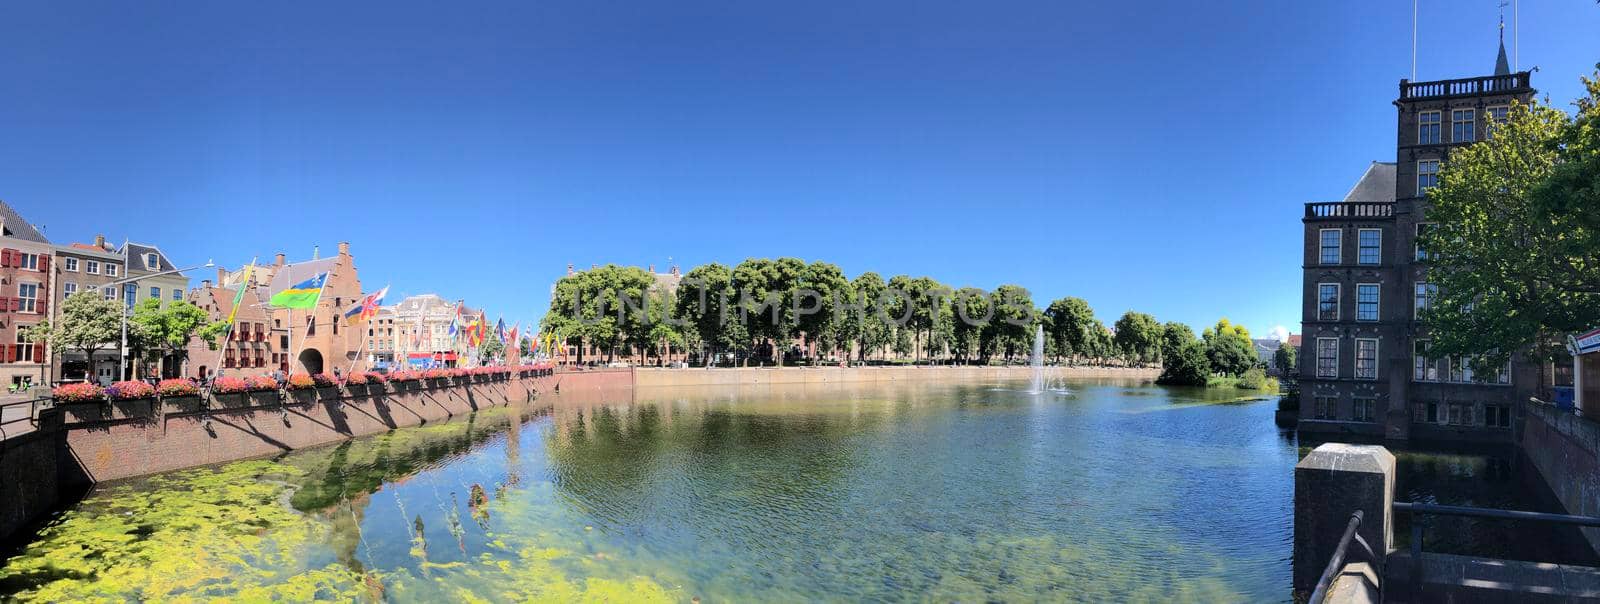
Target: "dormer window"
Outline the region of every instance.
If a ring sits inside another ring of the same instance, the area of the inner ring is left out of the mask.
[[[146,270],[156,271],[160,265],[158,255],[154,253],[148,253],[144,255],[144,259]]]

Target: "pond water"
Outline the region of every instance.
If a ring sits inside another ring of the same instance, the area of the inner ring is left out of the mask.
[[[315,598],[400,601],[772,601],[929,599],[943,601],[1131,600],[1282,601],[1290,597],[1293,466],[1303,451],[1292,434],[1273,427],[1273,400],[1236,401],[1237,391],[1169,388],[1110,381],[1071,383],[1071,393],[1027,394],[1019,384],[697,389],[660,389],[609,402],[559,405],[553,410],[495,409],[452,421],[290,454],[102,486],[64,513],[0,568],[0,595],[39,601],[211,598],[303,600]],[[1516,492],[1517,465],[1503,452],[1400,453],[1403,498],[1536,509]],[[1496,533],[1456,535],[1441,525],[1429,548],[1520,547]]]

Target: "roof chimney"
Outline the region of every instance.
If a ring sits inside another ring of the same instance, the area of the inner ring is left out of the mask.
[[[281,267],[285,265],[286,258],[284,253],[277,253],[275,257],[275,262],[274,266]]]
[[[681,273],[679,266],[673,265],[670,269],[670,274],[678,277]]]
[[[207,279],[202,281],[202,289],[210,289],[212,284],[211,280]]]
[[[575,274],[573,263],[569,262],[566,268],[568,276]]]
[[[652,273],[653,275],[655,272],[655,267],[653,264],[649,264],[651,265],[648,265],[648,272]]]
[[[345,241],[338,243],[338,251],[341,256],[349,256],[350,247],[349,242]]]
[[[313,255],[312,260],[316,260],[320,259],[320,246],[314,245],[313,250]]]
[[[591,265],[591,269],[589,270],[597,270],[598,266],[598,265],[593,263]]]
[[[224,267],[219,266],[217,269],[217,277],[216,282],[219,287],[225,285],[227,272]]]
[[[97,234],[95,237],[94,244],[97,249],[104,252],[105,246],[105,237],[101,234]]]

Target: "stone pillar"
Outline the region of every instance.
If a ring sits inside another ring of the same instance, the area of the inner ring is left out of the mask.
[[[1395,484],[1395,457],[1382,446],[1327,443],[1318,447],[1297,464],[1295,471],[1295,522],[1293,556],[1294,590],[1311,592],[1333,554],[1353,512],[1362,510],[1364,517],[1357,533],[1372,547],[1378,559],[1370,561],[1377,576],[1383,576],[1383,559],[1392,544],[1392,507]],[[1346,558],[1347,562],[1367,562],[1359,545],[1352,543]]]

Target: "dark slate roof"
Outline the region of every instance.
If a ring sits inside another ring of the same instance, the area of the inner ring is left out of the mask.
[[[1496,61],[1494,75],[1509,75],[1510,73],[1506,52],[1503,41],[1503,23],[1502,26],[1502,38],[1499,45],[1498,55]]]
[[[130,242],[125,242],[122,249],[118,251],[124,254],[125,260],[128,264],[130,269],[134,270],[154,272],[163,272],[176,269],[163,252],[154,246]],[[149,253],[156,253],[158,260],[158,268],[154,270],[147,269],[144,262],[144,256]]]
[[[1347,194],[1343,201],[1360,201],[1391,202],[1395,201],[1396,183],[1396,164],[1392,162],[1375,162],[1371,163],[1367,170]]]
[[[0,218],[4,223],[4,236],[16,239],[48,244],[49,242],[42,234],[11,207],[0,200]]]

